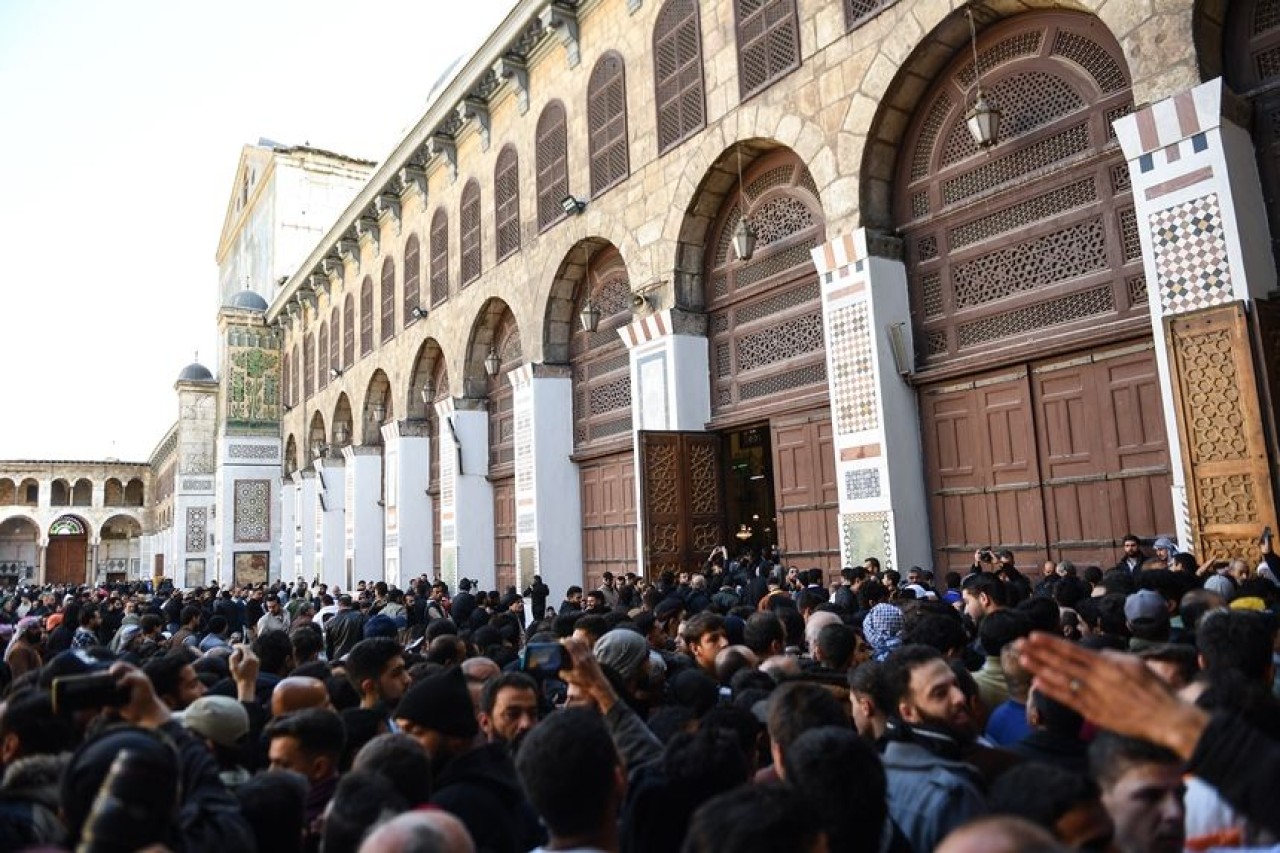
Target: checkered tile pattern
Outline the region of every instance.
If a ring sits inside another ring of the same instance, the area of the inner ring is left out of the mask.
[[[831,382],[834,394],[836,428],[843,435],[876,429],[879,423],[879,403],[873,366],[872,349],[873,344],[867,306],[863,303],[854,303],[834,310],[831,315],[828,339],[831,356]]]
[[[881,485],[880,472],[877,467],[848,470],[844,474],[846,499],[851,500],[878,498],[881,494]]]
[[[1167,315],[1184,313],[1228,302],[1232,299],[1231,275],[1218,198],[1216,194],[1210,194],[1152,214],[1150,220],[1154,253],[1162,311]]]

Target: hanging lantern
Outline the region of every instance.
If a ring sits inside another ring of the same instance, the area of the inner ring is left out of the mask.
[[[491,377],[496,377],[501,367],[501,361],[495,349],[492,347],[484,361],[484,366],[487,374]]]
[[[977,145],[981,148],[987,148],[997,143],[1001,112],[987,101],[980,87],[977,91],[977,96],[971,108],[966,115],[966,122],[969,130]]]
[[[753,256],[756,240],[756,233],[748,218],[744,215],[739,221],[734,230],[732,239],[735,253],[738,259],[742,261],[749,261]]]
[[[579,315],[580,322],[583,330],[589,333],[597,331],[601,313],[588,298]]]

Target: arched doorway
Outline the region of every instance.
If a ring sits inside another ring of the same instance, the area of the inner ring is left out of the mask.
[[[820,287],[810,251],[826,239],[821,201],[807,167],[792,150],[776,146],[743,166],[741,184],[733,184],[709,233],[705,258],[705,295],[710,353],[711,428],[719,435],[724,519],[730,546],[758,551],[778,547],[785,563],[832,572],[839,570],[838,506]],[[757,237],[750,259],[739,260],[732,243],[734,232],[745,213]],[[695,535],[694,552],[707,552],[716,542],[698,542]]]
[[[86,583],[88,564],[88,532],[85,522],[76,516],[64,515],[55,520],[49,527],[46,560],[45,583],[60,585],[78,585]]]
[[[1252,104],[1252,133],[1263,194],[1271,230],[1273,255],[1280,261],[1280,86],[1276,86],[1280,78],[1280,0],[1236,0],[1228,4],[1226,19],[1222,32],[1222,45],[1225,77],[1232,90]]]
[[[489,456],[488,476],[493,489],[494,515],[494,566],[497,589],[502,592],[516,583],[515,419],[514,414],[514,393],[508,374],[523,363],[520,333],[514,314],[504,302],[493,298],[483,308],[473,335],[471,357],[481,356],[488,412]],[[488,347],[483,346],[487,337]]]
[[[34,520],[24,516],[13,516],[0,523],[0,584],[9,585],[34,581],[39,549],[39,529]]]
[[[407,409],[412,417],[422,418],[427,426],[426,430],[430,445],[430,454],[427,493],[431,499],[432,519],[432,553],[431,566],[438,575],[441,565],[441,537],[440,448],[441,443],[440,426],[436,405],[450,397],[449,376],[442,348],[434,338],[427,338],[420,347],[416,357],[407,399]]]
[[[140,546],[141,526],[137,519],[128,515],[117,515],[105,520],[100,529],[100,543],[97,552],[97,578],[111,584],[122,583],[129,579],[139,577],[141,552]]]
[[[893,221],[904,242],[916,346],[916,363],[935,563],[940,570],[966,568],[976,547],[1009,547],[1025,569],[1047,558],[1112,564],[1125,534],[1162,535],[1174,532],[1168,456],[1136,220],[1126,162],[1112,132],[1112,121],[1132,109],[1129,77],[1120,47],[1099,20],[1073,11],[1019,14],[988,29],[978,39],[978,66],[988,99],[1002,112],[999,140],[990,150],[978,149],[964,122],[976,77],[972,53],[959,49],[917,108],[898,150]]]

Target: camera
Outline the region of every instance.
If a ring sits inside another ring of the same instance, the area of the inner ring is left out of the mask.
[[[52,687],[52,706],[55,714],[68,714],[83,710],[96,710],[106,707],[120,707],[128,704],[130,695],[129,686],[118,683],[115,677],[108,671],[87,674],[64,676],[53,679]]]
[[[554,643],[530,643],[520,654],[520,670],[536,677],[554,676],[563,670],[572,668],[572,659],[566,652],[562,644]]]

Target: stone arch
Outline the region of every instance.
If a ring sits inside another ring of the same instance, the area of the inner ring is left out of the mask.
[[[70,506],[71,500],[71,490],[70,483],[65,479],[60,477],[54,479],[50,485],[50,506],[63,507]]]
[[[421,343],[413,360],[409,383],[403,391],[404,410],[409,418],[430,420],[434,415],[434,402],[448,397],[450,393],[447,364],[443,349],[437,339],[429,336]],[[424,400],[424,390],[428,392]]]
[[[758,137],[736,142],[720,151],[707,165],[688,201],[682,216],[677,237],[674,279],[674,298],[676,306],[698,311],[704,310],[706,303],[703,277],[706,271],[708,242],[717,219],[728,206],[737,207],[732,198],[738,187],[739,162],[744,181],[748,185],[747,177],[762,159],[787,150],[804,164],[808,173],[808,163],[801,154],[778,140]],[[817,183],[809,171],[807,182],[815,201],[822,204]]]
[[[71,502],[73,506],[82,507],[92,506],[93,484],[88,478],[78,478],[73,486]]]
[[[131,513],[117,513],[104,520],[100,526],[100,538],[104,540],[111,538],[128,538],[140,536],[142,528],[140,520]]]
[[[109,507],[125,505],[124,490],[124,486],[118,478],[112,477],[106,480],[104,484],[104,496],[103,505]]]
[[[290,433],[286,440],[284,458],[284,467],[283,472],[286,477],[290,475],[298,469],[298,444],[296,434]]]
[[[355,436],[353,411],[350,399],[345,391],[342,391],[335,402],[332,416],[329,423],[330,433],[327,442],[332,451],[336,452],[340,448],[354,441]]]
[[[1192,30],[1195,52],[1200,79],[1206,81],[1225,74],[1225,30],[1228,11],[1229,0],[1194,0]]]
[[[0,478],[0,505],[11,505],[17,503],[17,486],[12,478]]]
[[[575,452],[589,446],[594,451],[623,441],[629,446],[632,433],[632,395],[629,353],[618,331],[632,321],[632,297],[629,270],[619,250],[608,242],[596,246],[596,241],[583,241],[582,250],[566,255],[563,278],[571,278],[571,260],[575,255],[584,260],[578,270],[576,286],[569,305],[571,337],[568,348],[573,386],[574,432]],[[596,329],[589,331],[583,328],[579,318],[588,301],[597,314]]]
[[[587,270],[588,258],[594,263],[602,251],[609,250],[621,260],[617,248],[604,237],[592,236],[577,240],[565,253],[553,276],[544,313],[542,361],[549,364],[567,364],[570,359],[571,342],[580,329],[578,313],[583,295],[586,291],[582,284]]]
[[[28,477],[23,479],[18,487],[17,498],[18,504],[33,506],[38,505],[39,484],[36,479]]]
[[[135,477],[128,482],[125,488],[125,505],[129,506],[142,507],[145,503],[145,491],[143,479]]]
[[[361,429],[361,445],[380,446],[383,442],[381,430],[382,425],[394,419],[394,404],[390,381],[387,375],[381,368],[377,368],[373,372],[366,387],[363,404],[360,411]]]
[[[85,535],[91,542],[94,537],[93,528],[83,515],[70,513],[64,513],[54,519],[45,531],[46,537],[63,536],[72,536]]]
[[[306,454],[309,459],[314,459],[325,455],[328,451],[328,435],[324,415],[319,411],[314,411],[309,426],[307,436]]]
[[[462,382],[462,397],[476,400],[486,398],[494,381],[486,372],[486,360],[492,350],[499,356],[501,366],[498,377],[524,361],[518,324],[510,306],[502,298],[492,297],[483,304],[474,321],[465,352]]]
[[[34,577],[35,567],[39,558],[39,550],[42,533],[39,522],[33,517],[25,513],[6,513],[0,520],[0,581],[9,582],[16,582]]]

